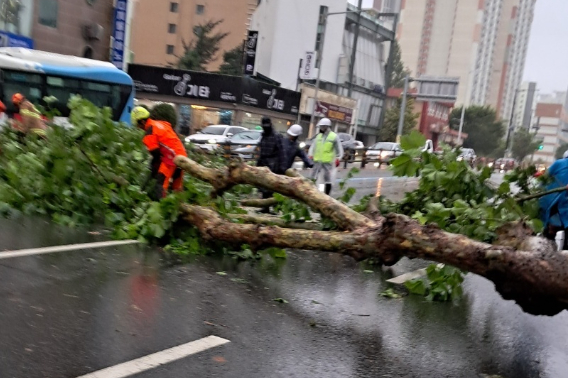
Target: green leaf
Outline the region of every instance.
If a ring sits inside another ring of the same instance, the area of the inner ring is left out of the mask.
[[[363,270],[364,273],[371,274],[375,272],[371,270]]]
[[[220,271],[215,273],[221,276],[226,276],[227,274],[227,273],[223,271]]]
[[[394,299],[401,298],[401,295],[398,294],[394,292],[392,288],[390,288],[380,293],[381,296]]]
[[[410,293],[424,296],[426,293],[427,288],[423,280],[419,279],[415,279],[415,280],[408,281],[404,283],[405,287],[409,290]]]
[[[415,130],[414,130],[408,135],[401,136],[401,140],[400,144],[402,149],[405,150],[422,149],[426,143],[426,139],[423,134]]]
[[[274,299],[273,300],[273,301],[285,304],[289,303],[288,301],[282,298],[276,298]]]

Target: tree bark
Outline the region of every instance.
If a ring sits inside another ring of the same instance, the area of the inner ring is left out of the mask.
[[[373,258],[386,265],[394,265],[401,257],[420,258],[447,264],[485,277],[494,282],[497,291],[506,299],[515,300],[526,312],[534,314],[553,315],[568,307],[568,254],[556,251],[552,243],[535,238],[514,245],[525,250],[518,250],[511,246],[496,246],[472,240],[462,235],[448,233],[434,226],[423,226],[408,217],[398,214],[379,215],[375,202],[371,207],[371,219],[355,212],[348,207],[326,196],[317,190],[311,181],[300,178],[274,175],[265,169],[234,163],[224,172],[211,170],[205,171],[187,158],[176,157],[176,163],[191,174],[210,182],[214,187],[224,190],[235,184],[253,184],[301,200],[335,221],[345,232],[332,232],[288,229],[272,226],[232,223],[210,209],[191,205],[183,205],[182,211],[186,220],[198,228],[202,236],[206,239],[248,244],[257,248],[271,246],[304,250],[318,250],[341,253],[359,260]],[[536,247],[534,242],[539,240],[540,244]]]

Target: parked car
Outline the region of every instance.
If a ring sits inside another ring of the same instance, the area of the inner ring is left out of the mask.
[[[515,159],[509,158],[501,158],[496,160],[493,166],[494,171],[495,170],[508,171],[515,169],[517,167],[517,163]]]
[[[231,137],[228,142],[230,146],[232,156],[233,155],[238,156],[244,159],[249,159],[253,157],[262,136],[262,131],[254,130],[239,133]]]
[[[186,143],[193,143],[203,149],[211,151],[217,148],[219,144],[227,143],[230,138],[235,135],[248,130],[244,127],[239,126],[217,125],[212,125],[206,127],[197,133],[189,136],[185,138]]]
[[[365,154],[365,160],[368,162],[375,162],[379,164],[379,166],[384,163],[389,164],[391,160],[401,155],[403,151],[398,143],[388,142],[378,142],[368,148]]]

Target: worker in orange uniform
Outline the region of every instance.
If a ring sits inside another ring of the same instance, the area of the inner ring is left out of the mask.
[[[15,107],[18,109],[19,113],[14,115],[15,122],[14,123],[14,128],[19,131],[25,134],[35,134],[41,137],[46,137],[46,133],[47,127],[40,111],[28,100],[20,93],[17,93],[12,96],[12,101]]]
[[[183,171],[175,165],[174,159],[177,155],[188,156],[183,144],[173,129],[169,122],[150,119],[150,112],[145,108],[141,106],[136,106],[131,113],[131,123],[146,131],[143,141],[152,156],[151,167],[152,178],[157,180],[155,191],[152,193],[155,200],[165,197],[169,189],[171,180],[173,180],[172,189],[180,192],[183,188]]]

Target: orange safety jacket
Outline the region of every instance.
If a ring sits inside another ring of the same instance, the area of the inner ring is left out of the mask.
[[[146,134],[143,139],[143,142],[149,151],[153,152],[159,149],[161,161],[164,164],[168,166],[175,166],[173,159],[178,155],[187,156],[187,154],[183,144],[169,123],[164,121],[158,121],[149,119],[146,123],[145,128]]]

